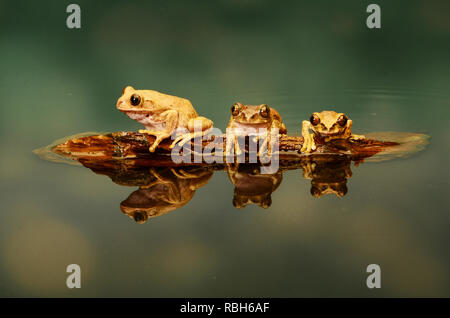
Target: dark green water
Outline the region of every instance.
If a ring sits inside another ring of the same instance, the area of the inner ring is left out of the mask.
[[[97,2],[79,1],[82,11],[82,29],[69,31],[65,25],[67,3],[4,2],[0,3],[0,61],[1,121],[0,196],[2,203],[0,218],[0,296],[148,296],[152,297],[315,296],[450,296],[449,208],[449,130],[450,30],[448,1],[376,1],[382,8],[382,30],[369,30],[365,25],[367,1],[315,2],[228,1],[191,5],[186,2],[155,2],[147,4],[133,1]],[[408,158],[351,167],[353,175],[347,182],[348,192],[342,199],[332,194],[315,199],[310,193],[310,180],[303,179],[300,170],[286,172],[278,189],[272,195],[272,205],[264,210],[252,204],[243,209],[233,208],[233,186],[225,172],[216,172],[207,185],[197,190],[191,201],[177,210],[139,225],[122,213],[118,205],[137,187],[122,187],[88,169],[42,161],[31,151],[62,137],[86,131],[136,130],[141,127],[115,109],[115,103],[126,84],[189,98],[200,114],[212,119],[218,128],[225,129],[229,116],[229,106],[236,101],[252,104],[267,103],[280,111],[290,134],[300,134],[300,123],[313,112],[328,108],[347,113],[354,123],[354,133],[389,131],[423,133],[431,136],[428,148]],[[82,270],[82,289],[70,290],[65,286],[67,264],[78,263]],[[370,290],[365,286],[367,264],[380,264],[382,272],[382,289]]]

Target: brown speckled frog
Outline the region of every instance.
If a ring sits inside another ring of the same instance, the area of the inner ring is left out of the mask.
[[[272,204],[271,194],[278,188],[282,181],[282,173],[280,169],[275,174],[261,174],[259,165],[249,164],[247,165],[236,166],[228,165],[227,168],[227,172],[230,180],[231,180],[235,187],[234,191],[233,204],[236,208],[243,208],[250,204],[254,204],[262,208],[267,208]]]
[[[226,154],[230,155],[233,145],[236,154],[240,155],[242,151],[239,146],[237,139],[238,136],[258,135],[258,130],[262,128],[267,130],[260,148],[258,154],[261,155],[267,146],[267,153],[270,157],[272,148],[271,139],[271,129],[278,129],[278,134],[286,134],[287,130],[279,113],[274,109],[265,104],[257,105],[244,105],[241,103],[234,103],[231,108],[231,116],[227,128]]]
[[[314,112],[311,116],[309,121],[302,121],[302,135],[304,139],[303,145],[300,151],[308,153],[316,149],[316,147],[314,139],[317,138],[327,142],[334,139],[341,139],[358,140],[365,139],[365,136],[361,135],[355,135],[351,133],[352,121],[343,113],[337,113],[333,111],[322,111],[321,113]],[[309,133],[310,129],[314,133]]]
[[[117,102],[117,109],[125,113],[132,119],[137,121],[145,126],[146,130],[139,130],[140,133],[145,133],[156,137],[155,141],[149,149],[150,152],[154,152],[162,140],[168,138],[180,128],[184,130],[184,133],[177,133],[177,136],[171,145],[171,149],[177,144],[181,146],[193,138],[202,136],[208,134],[213,126],[213,122],[205,117],[199,116],[189,100],[182,98],[165,94],[152,90],[135,90],[132,86],[127,86],[123,91],[121,96]]]

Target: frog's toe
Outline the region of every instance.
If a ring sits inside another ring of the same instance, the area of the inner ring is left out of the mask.
[[[267,152],[263,149],[264,150],[260,150],[258,153],[258,156],[261,157],[265,156],[270,157],[272,156],[272,152],[271,150],[267,150]]]
[[[183,135],[176,138],[173,142],[170,147],[171,149],[175,147],[175,145],[177,145],[181,147],[186,143],[192,139],[191,133],[187,135]]]

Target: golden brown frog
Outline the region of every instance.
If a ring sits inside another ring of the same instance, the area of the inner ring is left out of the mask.
[[[237,139],[238,136],[244,136],[255,135],[264,138],[258,153],[261,156],[267,146],[268,156],[270,156],[272,151],[271,136],[271,129],[278,129],[278,134],[286,134],[287,130],[279,113],[274,109],[265,104],[257,105],[244,105],[241,103],[234,103],[231,108],[231,116],[227,128],[226,154],[230,155],[233,145],[236,155],[240,155],[242,152],[239,146]],[[266,133],[262,136],[258,132],[259,129],[266,129]]]
[[[132,86],[127,86],[123,91],[121,96],[117,102],[117,109],[125,113],[132,119],[137,121],[145,126],[146,130],[139,130],[140,133],[145,133],[156,137],[155,141],[148,150],[153,153],[163,139],[169,138],[175,132],[177,137],[170,146],[172,148],[177,144],[180,146],[192,139],[198,137],[208,134],[213,126],[213,122],[205,117],[199,116],[189,100],[182,98],[165,94],[152,90],[135,90]],[[177,132],[177,129],[183,129],[183,133]]]
[[[314,139],[317,138],[326,142],[335,139],[341,139],[358,140],[366,138],[362,135],[355,135],[351,133],[352,121],[343,113],[337,113],[333,111],[322,111],[321,113],[314,112],[311,116],[309,121],[302,121],[302,135],[304,139],[303,145],[300,151],[308,153],[316,149],[316,147]],[[313,133],[308,132],[311,129]]]
[[[128,198],[120,203],[120,207],[123,212],[132,218],[138,223],[144,223],[150,218],[159,216],[182,207],[192,199],[197,189],[207,184],[214,172],[207,168],[191,168],[188,172],[180,168],[154,167],[150,169],[150,174],[152,181],[130,194]]]
[[[347,179],[353,175],[350,167],[351,161],[349,158],[338,156],[330,156],[326,157],[322,156],[317,157],[309,156],[302,159],[301,163],[303,179],[311,179],[311,194],[317,198],[327,194],[334,194],[339,197],[343,197],[347,192]]]
[[[233,204],[236,208],[243,208],[249,204],[255,204],[262,208],[269,208],[272,202],[271,194],[278,188],[282,181],[282,173],[280,170],[273,174],[261,174],[259,165],[253,164],[248,164],[246,165],[235,166],[229,165],[227,167],[227,171],[229,178],[235,187],[234,191]]]

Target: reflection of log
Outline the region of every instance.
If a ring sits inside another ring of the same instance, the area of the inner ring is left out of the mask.
[[[110,160],[132,159],[134,166],[159,166],[176,165],[171,159],[170,155],[171,151],[169,147],[171,143],[170,139],[163,141],[154,153],[150,153],[148,149],[154,140],[153,136],[132,132],[120,132],[103,135],[96,135],[72,139],[57,145],[50,149],[55,153],[62,156],[80,161],[103,161],[103,164]],[[358,141],[337,140],[324,144],[318,143],[314,154],[343,155],[347,156],[352,160],[359,161],[371,156],[387,148],[398,145],[398,142],[388,142],[369,139]],[[280,136],[279,143],[279,160],[297,160],[306,155],[298,152],[303,142],[303,138],[295,136]],[[214,137],[197,142],[202,142],[201,149],[205,149],[206,146],[222,150],[225,143],[226,136],[221,136],[220,144]],[[192,149],[195,142],[191,143]]]

